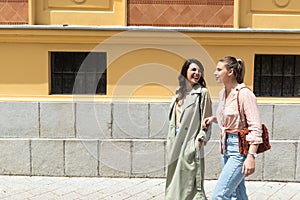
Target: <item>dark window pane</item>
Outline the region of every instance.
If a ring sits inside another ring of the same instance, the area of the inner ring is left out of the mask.
[[[261,87],[260,81],[261,79],[260,75],[255,75],[254,80],[254,93],[256,96],[260,96],[260,85]]]
[[[255,62],[254,75],[255,73],[254,78],[254,93],[256,96],[260,96],[261,91],[260,87],[261,87],[260,81],[261,83],[261,57],[262,56],[259,55],[255,56]]]
[[[261,75],[261,61],[262,63],[261,58],[263,56],[258,55],[256,56],[255,57],[255,66],[254,71],[255,69],[254,73],[255,71],[255,75]]]
[[[300,76],[296,76],[295,79],[294,94],[294,96],[300,97]]]
[[[107,53],[104,52],[104,53],[99,54],[100,61],[99,62],[99,66],[98,66],[96,71],[98,72],[96,73],[106,74],[107,57]]]
[[[293,94],[293,88],[294,82],[293,80],[294,78],[290,76],[291,77],[284,77],[283,80],[282,96],[293,96],[290,94]]]
[[[73,92],[73,87],[75,79],[75,78],[74,74],[63,74],[63,93],[66,94],[72,94]]]
[[[295,70],[295,74],[296,76],[300,76],[300,56],[296,56]]]
[[[78,72],[78,71],[82,65],[82,64],[88,53],[84,53],[86,52],[82,53],[76,53],[74,56],[74,63],[73,68],[74,66],[74,72]]]
[[[97,88],[97,94],[106,94],[107,91],[106,90],[107,83],[106,76],[106,72],[104,75],[103,73],[98,83]]]
[[[269,76],[262,76],[261,87],[261,95],[264,96],[271,96],[271,77]]]
[[[75,53],[71,52],[66,52],[68,53],[63,53],[63,71],[66,72],[70,72],[70,73],[74,72],[74,57]]]
[[[264,56],[262,57],[261,68],[262,66],[261,73],[263,75],[271,75],[272,67],[271,68],[272,62],[272,56]]]
[[[273,57],[272,64],[272,75],[277,75],[281,76],[283,71],[283,56],[273,56],[272,59]]]
[[[95,94],[96,92],[98,80],[97,82],[97,74],[95,73],[86,73],[86,93],[89,94]]]
[[[51,87],[51,91],[52,95],[53,93],[56,94],[62,94],[62,74],[52,74]]]
[[[273,76],[272,79],[272,84],[271,82],[272,88],[272,95],[270,95],[275,97],[278,96],[283,96],[281,95],[282,89],[282,76]]]
[[[293,76],[294,75],[295,63],[295,56],[285,56],[284,63],[284,67],[283,72],[284,70],[284,75],[289,75]]]
[[[101,61],[100,59],[101,59],[99,55],[96,53],[92,53],[94,52],[90,53],[89,53],[85,59],[83,63],[84,69],[85,67],[85,72],[97,72],[95,71],[99,70]]]
[[[63,56],[59,54],[51,54],[51,59],[52,73],[62,73],[63,71]]]
[[[73,89],[73,93],[76,94],[84,94],[86,93],[85,86],[85,73],[77,73],[76,75],[74,84]]]

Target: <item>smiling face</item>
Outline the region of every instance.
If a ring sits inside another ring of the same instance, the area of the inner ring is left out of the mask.
[[[227,71],[226,64],[227,63],[222,62],[218,62],[216,68],[216,72],[215,70],[214,74],[216,78],[216,81],[219,83],[223,83],[223,84],[227,83],[233,72],[232,73],[232,69],[228,70]]]
[[[198,83],[202,74],[200,71],[200,69],[198,65],[194,63],[191,63],[189,66],[189,67],[187,71],[187,82],[192,86],[193,86]]]

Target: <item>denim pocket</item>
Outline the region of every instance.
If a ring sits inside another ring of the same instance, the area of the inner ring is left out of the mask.
[[[229,135],[226,142],[226,150],[227,154],[234,154],[239,153],[238,141],[238,137],[234,135]]]

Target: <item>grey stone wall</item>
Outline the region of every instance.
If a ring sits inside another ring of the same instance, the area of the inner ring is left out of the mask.
[[[74,102],[70,103],[38,102],[0,102],[1,115],[0,119],[0,146],[1,150],[0,163],[0,174],[28,175],[67,176],[87,176],[94,177],[99,176],[122,177],[165,177],[166,173],[165,139],[167,135],[169,103],[163,103],[114,103]],[[292,181],[300,181],[300,132],[298,128],[300,124],[300,104],[285,105],[279,104],[273,105],[259,105],[262,121],[268,127],[271,139],[272,149],[264,154],[260,154],[256,161],[256,172],[248,179],[253,180]],[[213,125],[213,131],[211,139],[205,147],[206,173],[206,179],[216,179],[221,169],[220,156],[219,131],[217,125]]]

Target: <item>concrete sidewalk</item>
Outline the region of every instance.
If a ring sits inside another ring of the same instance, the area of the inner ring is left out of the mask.
[[[164,195],[165,179],[159,178],[105,178],[93,178],[46,177],[10,176],[0,176],[0,199],[15,200],[49,200],[47,199],[58,200],[62,199],[69,200],[75,199],[106,200],[146,200],[150,199],[155,200],[164,200]],[[275,200],[300,200],[300,183],[284,182],[265,182],[247,181],[246,183],[250,200],[262,200],[266,199]],[[211,194],[216,182],[215,180],[206,180],[205,183],[206,192],[209,199],[211,199]]]

